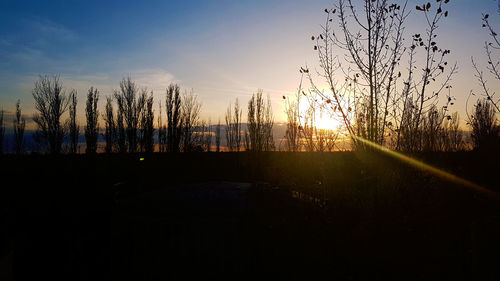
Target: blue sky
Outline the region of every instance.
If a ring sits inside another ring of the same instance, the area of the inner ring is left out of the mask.
[[[27,113],[32,110],[31,88],[38,75],[59,74],[66,89],[74,88],[78,90],[81,110],[85,93],[91,85],[96,86],[103,96],[111,94],[123,76],[130,75],[141,85],[153,90],[158,98],[164,97],[164,89],[170,82],[176,82],[186,89],[193,89],[203,103],[203,118],[221,119],[228,104],[238,97],[243,104],[259,87],[272,96],[274,109],[280,120],[282,108],[281,96],[293,92],[297,86],[299,77],[298,69],[305,64],[316,66],[317,62],[309,37],[313,34],[317,34],[324,19],[323,9],[333,5],[333,1],[306,1],[302,0],[272,1],[74,1],[4,1],[0,2],[0,107],[11,110],[19,97]],[[486,33],[481,27],[481,12],[491,13],[491,21],[499,27],[498,4],[496,0],[451,0],[449,19],[440,26],[441,42],[453,51],[450,61],[458,61],[460,74],[456,76],[455,95],[462,100],[474,86],[475,81],[471,75],[470,56],[476,56],[481,63],[483,42],[487,39]],[[408,23],[407,38],[413,31],[421,32],[417,13],[413,12]],[[465,103],[458,101],[456,110],[463,111]],[[426,2],[411,0],[410,6]]]

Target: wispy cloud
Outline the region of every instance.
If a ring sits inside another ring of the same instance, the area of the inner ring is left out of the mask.
[[[157,93],[163,93],[168,86],[172,83],[180,83],[179,79],[176,79],[174,75],[165,69],[156,68],[154,69],[141,69],[133,71],[126,75],[130,75],[132,79],[134,79],[140,87],[146,87],[150,90],[152,90]]]
[[[60,24],[54,22],[47,19],[25,19],[24,23],[29,32],[33,34],[33,38],[32,44],[41,47],[45,47],[58,42],[74,42],[79,39],[78,35],[73,31],[66,27]]]

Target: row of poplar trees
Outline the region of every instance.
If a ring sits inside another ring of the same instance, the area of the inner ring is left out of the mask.
[[[97,154],[100,132],[99,121],[104,122],[103,138],[105,144],[103,148],[105,153],[119,152],[117,153],[151,152],[155,151],[155,129],[157,133],[156,141],[159,152],[173,152],[210,151],[213,136],[215,136],[216,152],[221,151],[221,124],[212,126],[200,120],[201,104],[192,92],[182,94],[179,86],[175,84],[168,85],[164,102],[160,102],[156,129],[154,125],[153,94],[146,89],[140,89],[131,78],[121,79],[119,88],[111,96],[107,96],[103,114],[99,112],[98,105],[100,94],[97,88],[92,87],[87,91],[85,110],[86,123],[84,128],[85,150],[87,154]],[[58,77],[42,76],[35,82],[32,93],[35,103],[35,112],[33,120],[36,127],[33,137],[36,145],[35,150],[58,154],[64,151],[74,154],[79,152],[79,139],[81,131],[77,116],[77,90],[71,90],[67,96]],[[274,121],[269,95],[266,103],[261,89],[248,101],[248,117],[246,129],[242,127],[242,111],[237,100],[233,109],[230,104],[225,115],[226,122],[225,135],[227,150],[232,151],[269,151],[275,149],[272,131]],[[19,100],[13,125],[16,153],[23,154],[25,120],[21,113]],[[0,143],[2,143],[5,129],[3,125],[0,128]],[[166,112],[166,123],[163,119],[163,107]],[[3,124],[3,111],[0,114],[0,124]],[[67,120],[62,119],[66,112],[68,112]]]

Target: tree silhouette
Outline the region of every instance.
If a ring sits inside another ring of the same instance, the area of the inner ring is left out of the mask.
[[[454,113],[446,117],[442,126],[443,133],[441,135],[442,140],[441,143],[441,150],[450,152],[454,152],[464,150],[464,146],[463,133],[459,127],[460,119],[458,113],[454,111]]]
[[[211,125],[211,121],[209,118],[208,122],[203,121],[202,120],[197,133],[198,133],[201,145],[202,145],[204,151],[209,152],[211,152],[212,136],[213,126]]]
[[[215,136],[216,152],[220,152],[221,136],[221,127],[220,118],[216,127]]]
[[[316,119],[316,110],[314,104],[310,104],[309,108],[307,110],[304,114],[303,121],[299,131],[301,139],[303,143],[303,147],[304,147],[306,151],[311,152],[315,151],[315,145],[316,139],[315,141],[316,122],[315,117]]]
[[[389,145],[388,140],[397,139],[399,149],[412,146],[399,145],[400,138],[421,138],[419,134],[423,116],[432,104],[436,104],[440,93],[449,87],[449,83],[456,70],[456,65],[447,70],[446,57],[451,51],[439,47],[436,40],[438,24],[449,12],[444,11],[447,1],[436,1],[437,5],[425,4],[415,8],[424,15],[427,26],[425,35],[415,34],[410,46],[405,46],[404,41],[405,22],[409,13],[406,1],[401,5],[384,0],[365,0],[360,3],[349,0],[339,0],[333,9],[326,9],[327,17],[321,33],[317,36],[312,36],[318,56],[320,68],[318,75],[328,84],[328,90],[324,90],[314,80],[308,68],[301,68],[301,72],[308,76],[314,97],[319,108],[329,111],[342,121],[354,144],[359,148],[363,147],[363,143],[357,143],[357,136],[382,145]],[[418,49],[425,49],[422,64],[417,64],[416,53]],[[401,61],[404,56],[408,56],[408,67],[402,67]],[[428,87],[433,83],[437,84],[431,92]],[[340,30],[333,28],[335,18]],[[408,74],[406,78],[402,75],[406,70]]]
[[[167,150],[170,152],[180,152],[180,144],[182,131],[181,108],[181,104],[180,89],[178,85],[174,84],[170,84],[167,89],[166,96],[167,125],[168,123],[167,132]]]
[[[194,151],[197,140],[195,139],[194,130],[198,127],[199,123],[200,114],[201,108],[201,103],[197,99],[197,97],[192,91],[183,95],[181,107],[182,132],[183,151],[186,152]]]
[[[138,139],[138,126],[140,121],[139,118],[144,107],[145,99],[146,95],[144,91],[138,99],[137,95],[139,91],[134,81],[133,82],[130,76],[121,80],[120,85],[120,91],[115,91],[115,98],[117,99],[119,110],[119,115],[118,119],[122,119],[126,127],[126,139],[129,152],[133,153],[137,151]]]
[[[69,129],[70,147],[70,153],[75,154],[77,153],[78,148],[79,126],[77,123],[76,118],[77,96],[77,92],[74,90],[70,92],[69,98],[70,102],[69,109],[69,116],[68,125]]]
[[[114,112],[112,100],[112,97],[106,97],[106,101],[105,112],[103,115],[103,119],[105,123],[105,141],[106,143],[105,148],[105,152],[107,153],[111,153],[115,148],[117,135],[115,123]]]
[[[416,114],[410,124],[401,124],[409,127],[413,132],[413,136],[418,136],[422,122],[421,123],[426,108],[429,108],[428,117],[435,113],[434,107],[437,103],[439,95],[444,89],[450,89],[451,85],[449,83],[457,68],[455,63],[446,75],[445,69],[448,64],[445,57],[450,53],[450,50],[440,48],[436,40],[439,23],[442,19],[448,15],[448,11],[443,11],[448,1],[437,1],[437,8],[432,12],[430,2],[421,6],[417,6],[417,10],[421,11],[425,15],[427,26],[425,35],[417,34],[413,35],[413,44],[410,48],[410,66],[413,66],[413,59],[415,56],[415,50],[423,47],[425,55],[425,65],[423,65],[420,79],[416,79],[413,75],[413,71],[410,71],[408,82],[405,82],[411,84],[417,98],[413,100],[413,106],[416,106]],[[444,75],[443,82],[430,92],[429,85],[435,83],[439,77]],[[449,105],[452,105],[450,96],[448,94],[448,105],[442,109],[447,110]],[[412,99],[408,95],[409,93],[405,92],[404,100]],[[427,141],[424,135],[423,141]]]
[[[18,100],[16,104],[16,118],[13,122],[14,138],[14,150],[17,155],[22,154],[24,150],[24,136],[25,126],[26,124],[25,119],[22,115],[22,112],[20,106],[20,100]]]
[[[494,81],[499,82],[500,80],[500,61],[495,53],[500,50],[500,42],[498,38],[498,35],[489,21],[489,14],[483,14],[482,22],[483,21],[482,27],[488,30],[488,32],[492,40],[489,43],[488,41],[484,42],[484,47],[487,59],[488,64],[486,68],[489,72],[490,76]],[[487,77],[486,79],[485,75],[474,60],[474,58],[471,58],[473,67],[475,71],[475,75],[481,87],[482,91],[481,96],[483,96],[487,101],[491,103],[496,113],[500,113],[500,98],[496,98],[494,93],[488,86]]]
[[[229,151],[234,152],[239,152],[241,148],[241,139],[242,141],[241,132],[242,127],[241,124],[242,110],[239,105],[238,99],[236,99],[233,109],[230,103],[227,109],[225,117],[226,127],[225,135],[226,137],[226,144]]]
[[[274,150],[274,143],[272,131],[274,120],[273,120],[271,104],[269,94],[267,98],[267,104],[264,102],[262,90],[258,90],[257,94],[252,96],[248,104],[248,119],[247,124],[248,128],[247,137],[246,136],[249,150],[256,152]]]
[[[119,95],[115,92],[115,96],[117,103],[117,107],[116,128],[116,132],[118,151],[120,153],[125,153],[127,150],[127,144],[126,140],[127,140],[125,125],[124,120],[124,99]]]
[[[4,145],[3,147],[4,141],[5,132],[4,119],[4,109],[0,110],[0,155],[2,155],[4,151]]]
[[[86,109],[86,125],[85,129],[86,147],[86,154],[95,154],[97,151],[98,125],[98,119],[99,113],[97,107],[98,102],[99,98],[99,91],[95,88],[91,87],[88,92],[87,96]]]
[[[476,150],[486,151],[493,150],[498,150],[500,142],[500,128],[498,124],[498,120],[496,118],[494,109],[492,103],[486,100],[478,100],[475,106],[475,109],[473,113],[469,118],[469,123],[472,128],[472,132],[473,148]]]
[[[60,154],[64,135],[64,129],[61,123],[61,117],[68,108],[69,100],[65,95],[58,77],[40,76],[38,80],[35,82],[32,94],[35,101],[35,106],[36,112],[33,116],[33,120],[37,127],[34,136],[35,140],[39,145],[48,146],[48,149],[51,154]]]
[[[159,106],[158,125],[158,140],[159,152],[166,152],[167,150],[167,129],[165,125],[163,125],[162,112],[162,103],[160,99]]]
[[[285,100],[285,111],[287,118],[287,127],[285,136],[285,140],[286,150],[289,151],[295,152],[300,150],[300,111],[299,113],[300,105],[300,99],[302,88],[302,84],[303,74],[302,74],[299,86],[294,100],[287,99],[284,95],[283,97]]]
[[[153,100],[153,92],[151,92],[150,96],[145,97],[144,108],[142,111],[140,125],[141,123],[141,135],[142,133],[141,141],[141,145],[142,151],[149,153],[153,152],[154,146],[154,123]],[[145,95],[145,92],[142,93]]]

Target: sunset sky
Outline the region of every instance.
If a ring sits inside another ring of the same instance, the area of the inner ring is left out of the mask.
[[[299,82],[299,68],[307,64],[312,68],[318,65],[310,36],[320,33],[320,26],[325,20],[324,9],[333,7],[334,1],[327,0],[307,1],[302,0],[208,1],[7,1],[0,3],[0,107],[8,112],[13,110],[16,101],[20,98],[25,113],[30,114],[33,109],[31,90],[38,75],[59,75],[66,89],[77,89],[79,96],[79,115],[83,116],[84,97],[89,87],[94,86],[100,90],[103,104],[105,95],[110,95],[123,76],[130,75],[141,86],[154,90],[155,97],[163,99],[165,88],[172,82],[177,82],[185,89],[193,89],[203,103],[202,118],[222,119],[226,106],[237,98],[245,105],[250,96],[260,88],[271,95],[276,121],[284,121],[282,96],[292,94]],[[453,79],[453,93],[457,98],[454,110],[459,111],[464,119],[465,100],[470,90],[479,89],[473,76],[470,57],[474,56],[482,67],[487,64],[482,47],[489,34],[481,27],[481,13],[489,13],[491,23],[500,28],[499,3],[494,0],[451,0],[448,5],[449,17],[441,23],[438,33],[442,46],[452,50],[448,62],[458,62],[459,72]],[[412,13],[407,23],[406,37],[409,42],[413,32],[424,33],[423,16],[415,11],[415,5],[427,2],[410,0]],[[490,84],[492,88],[500,91],[499,85]]]

